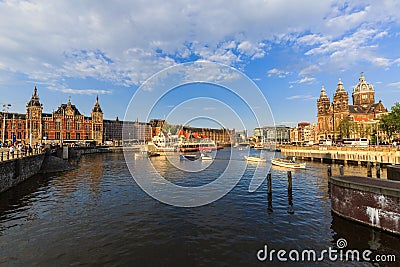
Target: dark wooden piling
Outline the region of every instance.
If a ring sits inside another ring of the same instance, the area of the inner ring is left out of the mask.
[[[376,163],[376,178],[378,178],[379,180],[380,176],[380,172],[381,168],[380,167],[380,163]]]
[[[367,165],[367,177],[372,177],[372,166],[371,162],[368,162]]]
[[[271,173],[268,173],[267,175],[267,179],[268,195],[268,207],[267,209],[269,213],[272,212],[273,212],[272,201],[272,184]]]
[[[271,194],[272,192],[272,184],[271,173],[268,173],[267,176],[267,180],[268,194]]]
[[[293,202],[292,187],[292,175],[291,171],[289,171],[287,172],[288,178],[288,213],[290,214],[294,214],[293,206]]]
[[[332,169],[330,164],[327,169],[327,173],[328,177],[331,177],[332,175]]]
[[[339,167],[340,176],[344,176],[344,167],[345,166],[341,165]]]

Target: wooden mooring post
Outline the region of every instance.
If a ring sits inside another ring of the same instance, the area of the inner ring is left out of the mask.
[[[345,166],[341,165],[339,167],[340,176],[344,176],[344,167]]]
[[[379,180],[380,176],[380,163],[376,163],[376,178],[378,178]]]
[[[367,165],[367,177],[372,177],[372,166],[371,162],[368,162]]]
[[[294,214],[293,205],[292,187],[292,175],[291,171],[289,171],[287,172],[288,180],[288,213],[290,214]]]
[[[327,169],[327,173],[328,177],[331,177],[332,175],[332,169],[330,164]]]
[[[271,173],[268,173],[267,175],[267,179],[268,195],[268,207],[267,209],[269,213],[273,212],[272,203],[272,184]]]

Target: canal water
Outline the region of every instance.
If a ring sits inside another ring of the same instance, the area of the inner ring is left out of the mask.
[[[82,157],[76,170],[57,174],[36,176],[15,188],[0,195],[0,265],[37,265],[41,266],[92,265],[177,266],[384,266],[399,266],[400,238],[340,218],[332,214],[326,174],[327,164],[308,162],[307,170],[292,170],[293,181],[292,212],[290,212],[287,185],[287,169],[280,167],[272,167],[272,203],[268,203],[266,180],[255,192],[250,193],[248,189],[255,168],[255,164],[249,164],[242,178],[233,190],[222,198],[210,204],[194,208],[174,207],[155,200],[149,196],[136,184],[127,167],[123,153],[86,155]],[[337,240],[343,238],[347,241],[346,249],[371,250],[374,254],[395,254],[398,264],[330,261],[327,256],[323,262],[279,262],[275,256],[272,262],[267,259],[262,262],[257,259],[257,253],[266,246],[269,250],[314,250],[318,253],[331,247],[337,248]],[[217,176],[226,164],[230,149],[224,149],[217,153],[217,158],[207,169],[207,176],[172,168],[165,157],[152,158],[155,168],[176,184],[198,186],[213,180],[213,173]],[[366,175],[366,168],[346,166],[345,173]],[[132,162],[140,169],[142,159],[137,159]],[[338,165],[333,165],[333,174],[339,174]]]

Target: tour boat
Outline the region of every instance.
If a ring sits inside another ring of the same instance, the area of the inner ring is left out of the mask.
[[[201,156],[201,160],[212,160],[214,159],[210,156],[204,153],[202,153]]]
[[[262,158],[255,157],[245,156],[245,158],[247,161],[256,162],[266,162],[266,159]]]
[[[198,159],[199,157],[199,155],[197,154],[180,154],[180,158],[181,160],[185,159],[193,161]]]
[[[210,152],[210,151],[218,149],[218,148],[215,143],[215,142],[207,138],[203,138],[205,139],[201,139],[181,140],[178,145],[180,151],[183,152],[189,152],[206,151]]]
[[[275,158],[270,160],[273,165],[285,167],[299,169],[305,169],[306,167],[306,163],[302,163],[296,162],[294,160],[279,158]]]

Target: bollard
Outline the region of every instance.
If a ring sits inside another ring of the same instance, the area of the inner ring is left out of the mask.
[[[331,165],[329,165],[327,169],[327,173],[328,177],[331,177],[332,176],[332,172]]]
[[[368,162],[367,165],[367,177],[372,177],[372,166],[371,162]]]
[[[339,167],[340,176],[344,176],[344,167],[345,166],[341,165]]]
[[[268,173],[267,176],[267,180],[268,194],[271,194],[272,192],[272,184],[271,177],[271,173]]]
[[[376,178],[378,178],[379,180],[380,176],[380,163],[376,163]]]

